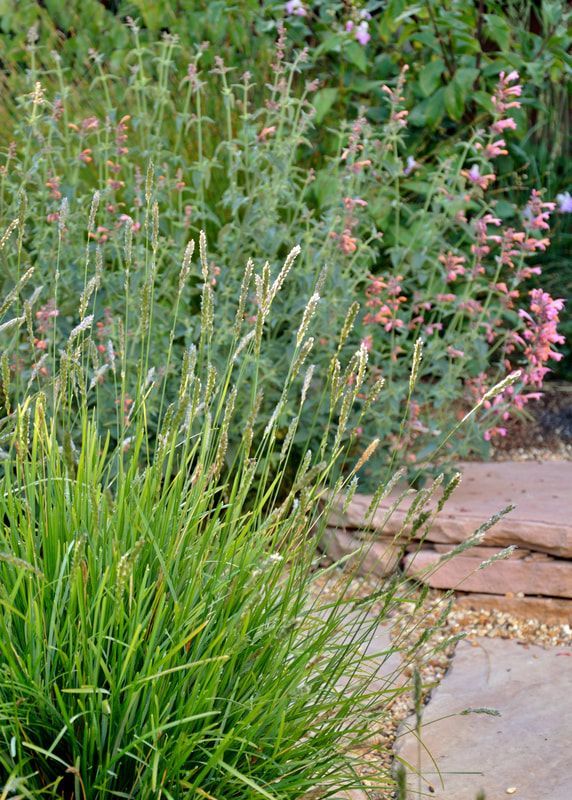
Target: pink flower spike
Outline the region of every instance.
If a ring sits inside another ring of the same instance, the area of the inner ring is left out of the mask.
[[[502,155],[506,155],[509,153],[505,148],[506,143],[504,139],[500,139],[495,142],[490,143],[485,146],[484,151],[484,157],[488,159],[492,159]]]
[[[501,134],[505,130],[516,130],[517,126],[515,120],[511,117],[506,118],[498,120],[491,125],[491,131],[496,134]]]

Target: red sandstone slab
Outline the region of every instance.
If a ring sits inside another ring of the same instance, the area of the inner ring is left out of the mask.
[[[397,567],[401,550],[390,541],[361,541],[350,532],[332,528],[326,528],[320,542],[320,548],[334,561],[350,556],[345,563],[358,570],[359,574],[382,578],[392,573]]]
[[[456,595],[455,606],[477,611],[482,610],[488,611],[493,610],[506,613],[524,619],[539,620],[548,624],[572,624],[572,601],[564,599],[559,599],[544,597],[533,597],[527,596],[519,597],[508,594],[503,595],[483,594],[464,594],[460,593]]]
[[[499,521],[486,535],[483,544],[489,546],[514,544],[564,557],[572,557],[572,462],[510,462],[488,463],[467,462],[459,465],[463,479],[430,529],[427,540],[443,544],[457,543],[467,539],[478,526],[509,504],[517,506],[513,512]],[[412,495],[407,496],[387,522],[387,511],[400,495],[395,492],[385,500],[375,514],[370,526],[386,535],[398,535],[401,531],[406,513],[411,503]],[[350,528],[363,528],[371,496],[357,494],[345,515],[341,515],[341,502],[332,514],[330,522]]]
[[[457,589],[489,594],[499,594],[508,592],[557,597],[572,598],[572,561],[560,559],[545,561],[510,559],[496,561],[481,569],[479,559],[462,556],[457,556],[441,562],[442,556],[435,552],[424,550],[416,554],[410,554],[405,557],[404,564],[405,574],[419,578],[433,588],[446,589]]]

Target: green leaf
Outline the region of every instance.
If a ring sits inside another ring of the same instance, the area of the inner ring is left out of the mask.
[[[461,119],[464,108],[464,94],[462,89],[454,80],[445,88],[444,97],[444,104],[447,112],[451,118],[457,121]]]
[[[440,122],[445,113],[444,98],[445,87],[440,87],[431,97],[424,100],[413,108],[408,118],[411,125],[416,127],[427,126],[433,128]]]
[[[338,97],[338,89],[334,88],[323,88],[315,94],[313,104],[316,111],[315,120],[316,123],[320,124]]]
[[[508,23],[504,18],[494,14],[485,14],[485,34],[491,39],[503,50],[508,50],[510,46],[510,41],[511,37],[510,32],[510,27]]]
[[[516,210],[514,204],[511,203],[505,200],[501,199],[496,202],[495,209],[495,215],[499,216],[502,220],[516,216]]]
[[[314,59],[323,54],[334,52],[339,52],[342,41],[342,37],[338,34],[332,34],[324,39],[324,41],[318,46],[314,52]]]
[[[425,119],[428,125],[432,127],[436,126],[440,122],[444,115],[445,111],[444,99],[445,91],[445,87],[440,87],[431,98],[428,99],[425,111]]]
[[[433,94],[440,85],[441,81],[441,77],[444,69],[444,63],[442,59],[437,59],[428,63],[420,72],[418,78],[420,88],[425,97],[428,97]]]
[[[491,95],[487,92],[480,90],[472,93],[472,99],[480,106],[490,113],[493,113],[494,109],[491,98]]]
[[[334,202],[338,202],[340,194],[340,187],[339,182],[336,176],[323,170],[318,172],[315,180],[312,185],[312,189],[317,201],[322,208],[329,206]]]
[[[352,42],[343,50],[346,60],[348,61],[359,69],[360,71],[365,72],[367,71],[367,60],[365,48],[356,42]]]
[[[457,70],[454,77],[455,82],[460,86],[463,91],[464,95],[472,88],[479,74],[479,70],[477,68],[465,67]]]

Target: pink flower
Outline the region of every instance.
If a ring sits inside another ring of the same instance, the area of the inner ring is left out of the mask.
[[[564,337],[558,333],[559,312],[564,308],[564,299],[554,299],[546,292],[541,289],[535,289],[530,292],[531,302],[529,311],[519,310],[519,315],[526,326],[522,336],[526,343],[524,354],[528,361],[528,365],[523,381],[541,388],[544,377],[550,370],[545,364],[550,360],[560,361],[562,354],[554,350],[554,346],[564,343]]]
[[[357,197],[354,198],[350,197],[344,197],[343,199],[344,207],[349,211],[353,211],[356,206],[361,207],[367,207],[368,203],[361,198]]]
[[[357,245],[358,241],[355,237],[351,236],[351,232],[347,229],[340,235],[340,248],[345,255],[350,255],[354,253],[357,249]]]
[[[464,351],[463,351],[452,346],[448,346],[447,351],[448,355],[452,358],[461,358],[465,356]]]
[[[264,142],[276,132],[276,126],[271,126],[265,127],[259,132],[258,137],[257,137],[259,141]]]
[[[482,304],[476,299],[470,298],[466,300],[459,303],[459,309],[466,312],[470,314],[476,314],[481,312],[483,308]]]
[[[483,151],[483,154],[486,159],[492,159],[502,155],[506,155],[509,153],[505,148],[506,143],[504,139],[500,139],[495,142],[492,142],[486,145]],[[476,149],[482,149],[478,144]]]
[[[505,130],[516,130],[517,126],[515,120],[511,117],[504,119],[500,119],[494,122],[491,126],[491,131],[496,134],[501,134]]]
[[[362,20],[356,28],[355,37],[359,44],[363,46],[367,45],[371,38],[371,34],[369,32],[369,28],[367,20]]]
[[[519,72],[513,71],[506,75],[503,71],[499,75],[499,80],[492,98],[492,102],[498,114],[502,116],[511,108],[520,108],[521,104],[519,100],[514,100],[513,98],[522,96],[522,86],[517,84],[512,86],[510,85],[519,80]]]
[[[59,316],[59,310],[56,308],[54,299],[50,299],[47,303],[38,310],[35,315],[38,322],[37,328],[40,333],[47,333],[53,325],[53,320]]]
[[[492,173],[481,175],[479,166],[475,163],[470,170],[461,170],[461,175],[475,185],[476,185],[484,191],[486,191],[490,183],[494,181],[496,177],[494,173]]]
[[[45,186],[50,189],[50,193],[51,197],[57,200],[61,199],[62,195],[59,189],[61,180],[62,179],[55,175],[46,180]]]
[[[366,290],[366,307],[373,309],[377,309],[375,313],[368,313],[364,319],[364,324],[381,324],[386,331],[402,328],[405,324],[403,320],[397,317],[401,304],[406,302],[407,298],[401,294],[402,289],[401,282],[404,278],[400,275],[384,277],[369,275],[370,283]]]
[[[96,116],[92,116],[84,119],[81,123],[81,127],[82,131],[86,133],[97,130],[99,127],[99,120]]]
[[[444,266],[448,276],[446,278],[447,282],[451,282],[455,281],[457,277],[465,274],[465,269],[463,265],[466,259],[462,256],[456,256],[449,251],[447,254],[440,254],[438,259]]]
[[[545,230],[550,228],[548,222],[551,213],[557,205],[553,202],[543,202],[541,199],[541,194],[538,190],[533,189],[528,203],[524,211],[524,216],[527,221],[526,226],[534,230]]]
[[[489,441],[496,436],[506,437],[507,433],[507,429],[503,427],[493,427],[484,432],[483,436],[486,441]]]
[[[293,15],[303,17],[307,16],[307,11],[302,0],[288,0],[285,5],[285,13],[288,15]]]

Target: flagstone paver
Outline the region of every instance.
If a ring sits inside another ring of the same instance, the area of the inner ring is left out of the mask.
[[[481,569],[480,565],[486,559],[473,557],[459,556],[443,561],[443,555],[429,550],[406,556],[404,564],[405,574],[419,577],[434,588],[459,588],[460,590],[481,593],[501,594],[508,589],[515,593],[566,598],[572,599],[572,559],[554,559],[539,561],[532,558],[526,559],[511,559],[496,561]]]
[[[471,643],[463,640],[457,647],[452,666],[424,709],[421,752],[422,796],[443,800],[474,800],[481,789],[488,800],[512,797],[518,800],[570,800],[572,790],[572,647],[544,649],[534,645],[524,646],[513,640],[480,638]],[[418,749],[416,737],[407,731],[415,727],[414,717],[409,717],[395,746],[397,755],[417,767]],[[465,708],[495,708],[501,713],[501,717],[480,713],[459,715]],[[409,773],[410,798],[418,798],[418,780],[416,775]]]
[[[516,506],[514,511],[502,519],[487,533],[483,544],[504,546],[513,544],[562,557],[572,557],[572,462],[559,461],[545,462],[468,462],[459,464],[463,479],[428,532],[427,540],[439,543],[458,543],[470,537],[478,526],[510,503]],[[371,527],[380,530],[386,535],[393,535],[399,532],[412,496],[406,499],[387,521],[387,510],[400,494],[394,492],[382,504],[374,516]],[[337,524],[350,529],[363,527],[371,496],[356,494],[345,514],[341,514],[341,500],[337,513],[331,516],[330,524]]]

